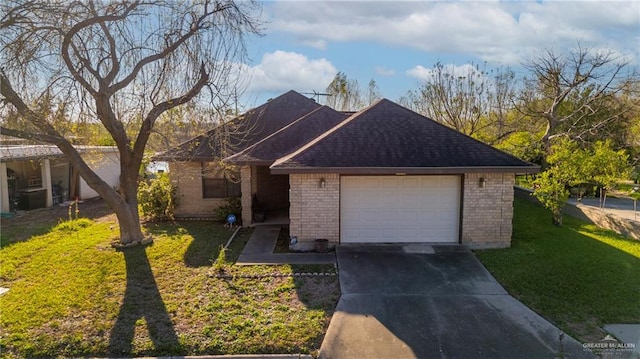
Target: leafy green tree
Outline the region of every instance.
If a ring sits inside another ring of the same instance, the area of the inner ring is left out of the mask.
[[[539,143],[540,136],[538,133],[534,133],[527,131],[518,131],[511,134],[495,145],[495,147],[511,154],[523,160],[535,163],[541,163],[541,160],[544,155],[544,152],[540,142]]]
[[[567,187],[575,185],[585,181],[587,177],[587,171],[589,170],[588,159],[589,155],[587,151],[580,149],[574,141],[565,139],[558,142],[552,146],[550,154],[547,159],[549,167],[534,180],[534,195],[545,207],[551,211],[552,217],[552,223],[557,226],[562,226],[562,210],[568,200],[569,194]]]
[[[606,200],[607,192],[614,189],[620,179],[627,178],[631,173],[631,168],[628,163],[628,157],[625,150],[620,150],[617,151],[612,148],[611,141],[599,141],[594,144],[593,149],[590,155],[588,173],[595,182],[599,184],[601,188],[600,193],[600,206],[604,208]]]
[[[581,148],[577,142],[565,138],[554,143],[551,148],[551,153],[547,156],[548,168],[534,180],[534,195],[545,207],[551,211],[553,224],[560,226],[562,222],[562,209],[566,203],[569,195],[567,188],[586,182],[594,181],[600,184],[604,189],[613,188],[619,179],[628,176],[629,172],[628,158],[624,150],[614,150],[609,141],[597,141],[592,148]],[[606,191],[601,191],[601,206],[606,198]]]
[[[562,211],[569,197],[569,192],[566,188],[565,184],[558,178],[556,176],[553,170],[549,169],[548,170],[538,175],[534,181],[534,195],[547,209],[551,211],[552,217],[552,223],[557,226],[561,226],[563,216]]]

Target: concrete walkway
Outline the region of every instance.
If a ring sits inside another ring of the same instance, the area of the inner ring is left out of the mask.
[[[281,228],[280,226],[259,226],[254,229],[253,233],[236,262],[237,265],[270,265],[293,264],[335,264],[335,253],[273,253]]]

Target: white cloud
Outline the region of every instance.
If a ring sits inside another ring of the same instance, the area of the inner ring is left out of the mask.
[[[310,59],[304,55],[293,52],[277,51],[265,54],[260,63],[254,66],[244,65],[239,65],[238,70],[243,83],[245,83],[248,91],[257,92],[262,91],[277,92],[281,92],[293,89],[300,91],[307,91],[317,89],[324,89],[331,81],[338,71],[329,61],[323,58],[319,59]]]
[[[464,64],[459,66],[454,64],[444,64],[442,72],[444,73],[452,75],[455,77],[467,77],[471,75],[484,77],[480,71],[475,67],[471,64]],[[421,65],[418,65],[413,68],[407,71],[406,74],[411,77],[424,81],[431,79],[434,74],[434,70],[430,68],[427,68]]]
[[[337,2],[313,1],[309,2],[277,2],[268,8],[272,15],[268,31],[279,31],[293,34],[303,43],[327,46],[327,42],[370,41],[415,48],[430,52],[471,54],[492,63],[515,64],[521,55],[532,49],[551,46],[570,47],[578,41],[606,47],[619,52],[632,52],[637,61],[639,50],[640,1],[610,1],[488,2]]]
[[[302,41],[302,45],[303,44],[307,46],[321,50],[326,50],[327,48],[327,41],[323,39],[307,39]]]
[[[425,80],[429,78],[430,78],[432,70],[428,69],[421,65],[418,65],[413,68],[409,70],[407,70],[406,74],[417,79],[421,80]]]
[[[388,68],[380,66],[376,66],[375,69],[376,74],[383,76],[391,76],[395,75],[396,71],[393,69]]]

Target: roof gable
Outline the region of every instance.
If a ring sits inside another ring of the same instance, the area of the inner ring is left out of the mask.
[[[205,134],[197,136],[173,148],[172,148],[153,157],[158,160],[177,160],[208,161],[241,151],[265,138],[296,120],[321,106],[305,96],[292,90],[275,98],[262,105],[250,110],[228,122],[217,126]]]
[[[310,172],[321,170],[329,170],[344,173],[354,172],[358,168],[377,173],[411,172],[422,173],[461,173],[468,172],[472,169],[502,169],[514,172],[531,172],[537,170],[537,166],[530,164],[423,116],[388,100],[383,99],[366,109],[353,115],[343,122],[292,154],[279,159],[271,167],[273,173]]]
[[[226,158],[225,161],[236,163],[245,163],[264,164],[269,165],[279,158],[284,156],[297,150],[312,140],[335,126],[347,118],[347,114],[338,112],[327,106],[322,106],[297,120],[253,145],[236,154]]]

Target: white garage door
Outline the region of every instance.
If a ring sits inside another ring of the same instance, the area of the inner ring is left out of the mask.
[[[458,242],[459,232],[460,200],[460,176],[341,176],[341,230],[340,235],[342,243],[439,242]]]

